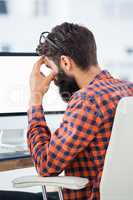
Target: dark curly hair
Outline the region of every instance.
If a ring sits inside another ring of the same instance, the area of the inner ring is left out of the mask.
[[[60,64],[60,59],[61,55],[65,55],[68,56],[73,59],[73,60],[82,70],[86,69],[92,65],[96,65],[98,64],[97,57],[97,49],[95,39],[93,34],[90,30],[83,26],[81,26],[77,24],[69,23],[66,22],[53,28],[51,32],[48,34],[47,38],[55,44],[55,45],[53,45],[47,40],[46,39],[44,43],[40,43],[38,47],[37,48],[38,53],[39,51],[39,55],[44,55],[50,58],[58,65]],[[56,44],[57,48],[55,47]]]

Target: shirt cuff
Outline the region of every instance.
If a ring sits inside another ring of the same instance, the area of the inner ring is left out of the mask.
[[[36,120],[43,119],[44,119],[44,115],[43,106],[41,105],[34,105],[36,106],[32,106],[28,109],[27,113],[28,115],[28,119],[29,123],[34,119],[36,118]]]

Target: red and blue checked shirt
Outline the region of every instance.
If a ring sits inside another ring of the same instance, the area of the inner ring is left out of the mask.
[[[85,177],[89,179],[89,183],[86,188],[79,191],[72,191],[64,188],[63,194],[65,200],[100,200],[100,194],[99,189],[106,151],[108,146],[113,122],[116,109],[118,103],[121,98],[127,96],[133,96],[133,83],[128,82],[115,79],[107,71],[103,71],[98,75],[96,76],[94,80],[85,87],[81,89],[74,94],[69,102],[60,127],[53,133],[51,134],[50,130],[47,125],[44,115],[44,112],[42,106],[34,106],[30,108],[28,112],[29,120],[29,126],[27,135],[29,148],[34,161],[35,166],[38,172],[42,176],[55,176],[59,174],[65,169],[65,176],[74,176]]]

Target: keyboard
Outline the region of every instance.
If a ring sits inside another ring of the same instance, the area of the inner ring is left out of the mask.
[[[1,147],[0,148],[0,160],[6,160],[11,159],[22,158],[29,157],[30,155],[29,151],[27,150],[29,149],[24,149],[21,147],[22,148],[15,147],[17,148],[13,147],[15,148],[7,147],[3,147],[5,146]]]

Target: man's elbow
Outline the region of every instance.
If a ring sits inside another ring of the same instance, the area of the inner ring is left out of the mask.
[[[61,168],[60,170],[58,170],[56,168],[45,166],[45,167],[42,165],[38,166],[40,167],[36,167],[38,174],[43,177],[57,176],[62,172]]]

